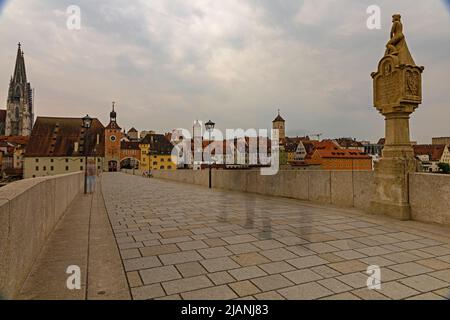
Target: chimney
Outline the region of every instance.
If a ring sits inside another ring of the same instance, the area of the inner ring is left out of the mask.
[[[79,148],[79,144],[80,143],[76,142],[74,144],[74,152],[78,152]]]
[[[96,137],[97,137],[96,143],[97,145],[100,144],[100,137],[98,133]]]

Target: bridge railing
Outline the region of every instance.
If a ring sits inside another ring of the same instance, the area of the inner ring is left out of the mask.
[[[28,179],[15,182],[0,188],[0,298],[8,299],[13,298],[19,292],[35,261],[49,236],[66,210],[78,194],[84,191],[84,176],[82,172],[68,174]]]

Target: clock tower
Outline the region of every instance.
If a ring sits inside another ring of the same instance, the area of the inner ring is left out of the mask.
[[[117,123],[117,114],[114,109],[115,107],[115,101],[112,104],[112,110],[110,113],[110,121],[108,125],[105,129],[105,160],[104,171],[114,172],[120,170],[120,152],[121,140],[123,136],[121,129]]]

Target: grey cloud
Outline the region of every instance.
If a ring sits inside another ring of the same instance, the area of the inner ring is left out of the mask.
[[[106,123],[111,99],[118,100],[119,120],[122,126],[153,129],[167,131],[174,127],[190,128],[195,118],[216,120],[219,127],[269,127],[277,108],[281,108],[290,135],[321,132],[328,136],[356,136],[363,139],[377,140],[383,133],[383,120],[372,106],[370,72],[374,71],[388,37],[391,13],[403,12],[408,43],[417,63],[425,65],[424,104],[413,117],[413,138],[427,143],[433,135],[449,134],[448,125],[450,96],[447,89],[450,51],[450,14],[440,0],[421,2],[381,0],[383,30],[370,31],[365,27],[366,15],[365,10],[372,0],[260,0],[238,1],[177,0],[127,1],[52,0],[40,1],[9,1],[0,18],[0,74],[8,75],[0,83],[0,102],[6,101],[7,82],[13,67],[16,42],[23,41],[30,79],[37,88],[37,113],[76,116],[88,112],[99,117]],[[75,33],[65,29],[65,8],[77,3],[82,9],[82,31]],[[7,30],[15,30],[14,35]]]

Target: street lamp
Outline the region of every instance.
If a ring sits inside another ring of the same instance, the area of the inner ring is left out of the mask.
[[[206,129],[209,133],[209,143],[211,143],[211,134],[214,129],[215,125],[215,123],[210,120],[205,124]],[[209,165],[209,187],[211,190],[212,186],[212,174],[211,169],[212,171],[211,160],[211,156],[210,154]]]
[[[85,130],[84,132],[84,136],[83,151],[85,156],[84,167],[85,171],[84,188],[84,192],[86,195],[87,191],[87,161],[86,142],[87,131],[91,126],[92,122],[92,118],[87,115],[86,116],[82,118],[82,126]]]

